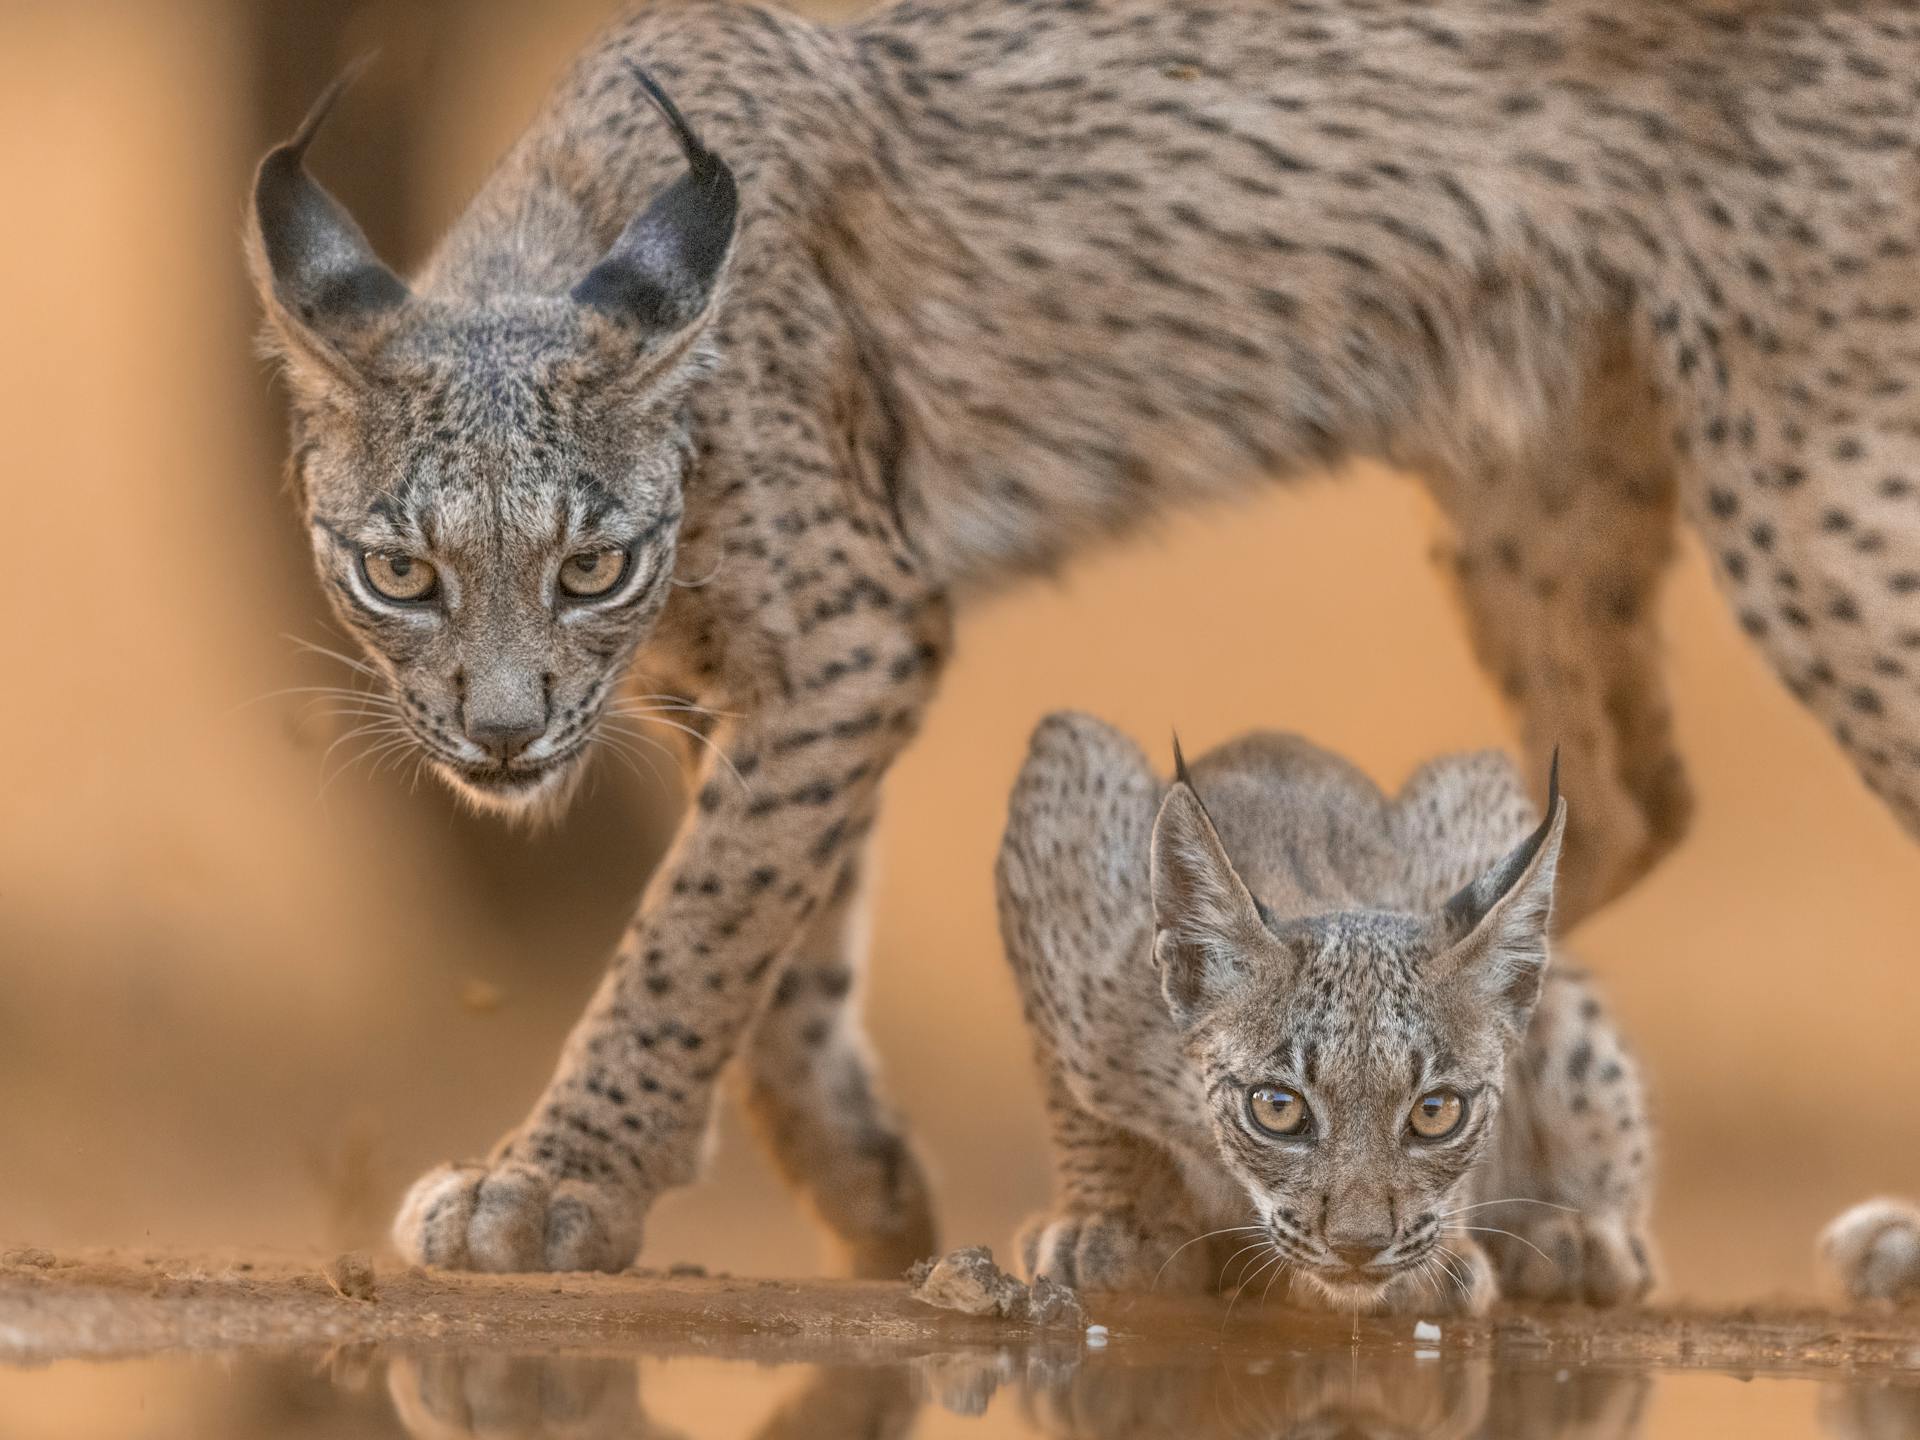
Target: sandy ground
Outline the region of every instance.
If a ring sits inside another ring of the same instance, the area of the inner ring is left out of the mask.
[[[904,1283],[753,1279],[633,1271],[623,1275],[479,1276],[445,1274],[376,1260],[370,1275],[343,1273],[336,1260],[286,1255],[12,1251],[0,1257],[0,1359],[29,1362],[189,1351],[381,1344],[420,1348],[625,1351],[726,1356],[769,1363],[909,1358],[971,1345],[1078,1350],[1085,1341],[1078,1329],[1044,1329],[935,1309],[912,1299]],[[1920,1312],[1843,1312],[1780,1303],[1733,1310],[1641,1309],[1618,1312],[1506,1307],[1482,1322],[1445,1321],[1446,1345],[1480,1350],[1497,1361],[1713,1369],[1760,1373],[1910,1369],[1920,1364]],[[1228,1317],[1217,1300],[1097,1296],[1089,1299],[1090,1317],[1133,1346],[1269,1353],[1277,1346],[1407,1346],[1412,1321],[1349,1321],[1248,1305]]]

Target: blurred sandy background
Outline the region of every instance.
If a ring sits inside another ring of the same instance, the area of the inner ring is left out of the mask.
[[[610,771],[560,830],[535,836],[466,817],[410,764],[360,764],[292,688],[346,679],[287,636],[336,647],[282,482],[279,397],[249,348],[254,315],[240,260],[238,217],[252,162],[345,58],[377,46],[383,57],[316,152],[317,167],[396,263],[415,263],[609,7],[602,0],[222,3],[218,0],[9,0],[0,13],[0,170],[10,218],[0,233],[0,756],[0,1242],[332,1245],[377,1239],[404,1183],[435,1160],[483,1150],[534,1096],[670,824],[677,790]],[[1507,742],[1509,731],[1424,560],[1428,520],[1413,486],[1370,474],[1193,523],[974,613],[931,728],[892,782],[881,845],[872,1017],[895,1088],[937,1164],[948,1237],[999,1242],[1046,1191],[1042,1130],[1017,1015],[993,931],[989,868],[1005,794],[1033,720],[1063,704],[1099,711],[1156,747],[1175,723],[1195,751],[1252,725],[1287,725],[1342,748],[1388,783],[1440,748]],[[1668,597],[1679,722],[1702,804],[1694,835],[1652,881],[1580,934],[1656,1077],[1667,1130],[1660,1224],[1675,1290],[1713,1299],[1806,1285],[1815,1225],[1875,1190],[1920,1191],[1920,1056],[1914,1050],[1920,858],[1743,642],[1690,552]],[[648,1257],[787,1274],[814,1268],[817,1242],[729,1113],[709,1180],[657,1212]]]

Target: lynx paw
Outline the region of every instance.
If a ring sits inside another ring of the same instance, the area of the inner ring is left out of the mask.
[[[1029,1280],[1041,1276],[1084,1291],[1204,1290],[1208,1282],[1208,1255],[1204,1243],[1181,1247],[1186,1237],[1167,1230],[1146,1228],[1130,1216],[1107,1214],[1066,1214],[1037,1216],[1024,1230],[1016,1244]]]
[[[1835,1219],[1824,1231],[1819,1242],[1820,1258],[1845,1295],[1854,1301],[1883,1300],[1903,1302],[1920,1295],[1920,1210],[1907,1202],[1879,1199],[1858,1204]]]
[[[639,1248],[643,1209],[634,1198],[576,1180],[555,1181],[531,1165],[512,1161],[491,1165],[471,1162],[441,1166],[414,1183],[394,1223],[393,1239],[403,1257],[413,1262],[442,1268],[494,1272],[621,1270],[631,1262]]]
[[[1655,1274],[1647,1241],[1637,1228],[1618,1219],[1564,1214],[1516,1227],[1515,1237],[1504,1242],[1501,1287],[1510,1298],[1558,1302],[1583,1302],[1597,1306],[1616,1306],[1640,1300],[1652,1289]]]

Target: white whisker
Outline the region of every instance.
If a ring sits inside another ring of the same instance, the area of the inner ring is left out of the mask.
[[[1508,1230],[1495,1227],[1475,1226],[1449,1226],[1448,1229],[1458,1232],[1487,1233],[1505,1236],[1527,1246],[1558,1269],[1559,1265],[1538,1246],[1526,1238]]]
[[[1170,1253],[1156,1273],[1151,1288],[1156,1287],[1167,1266],[1183,1251],[1193,1245],[1217,1236],[1239,1232],[1260,1232],[1263,1227],[1252,1225],[1226,1227],[1196,1236],[1183,1243]]]

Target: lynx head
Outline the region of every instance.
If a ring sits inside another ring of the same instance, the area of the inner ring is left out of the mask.
[[[1363,1309],[1398,1275],[1424,1266],[1441,1287],[1449,1283],[1430,1256],[1447,1225],[1455,1191],[1487,1143],[1498,1107],[1509,1053],[1528,1025],[1548,961],[1548,923],[1566,808],[1554,785],[1545,822],[1506,856],[1431,914],[1350,911],[1281,923],[1246,889],[1183,765],[1155,821],[1151,858],[1155,958],[1165,999],[1209,1096],[1209,1118],[1223,1162],[1249,1193],[1266,1237],[1286,1262],[1337,1304]]]
[[[671,585],[689,446],[681,418],[687,384],[711,362],[702,340],[734,234],[738,192],[728,165],[702,145],[652,79],[636,71],[638,82],[678,137],[689,169],[633,218],[604,257],[563,294],[447,298],[415,293],[374,255],[357,223],[306,171],[305,150],[350,74],[330,88],[295,137],[267,154],[257,173],[249,226],[249,255],[268,315],[269,346],[284,359],[293,393],[295,462],[315,560],[332,603],[388,684],[397,720],[457,790],[488,806],[520,810],[564,796],[630,657],[657,620]]]

